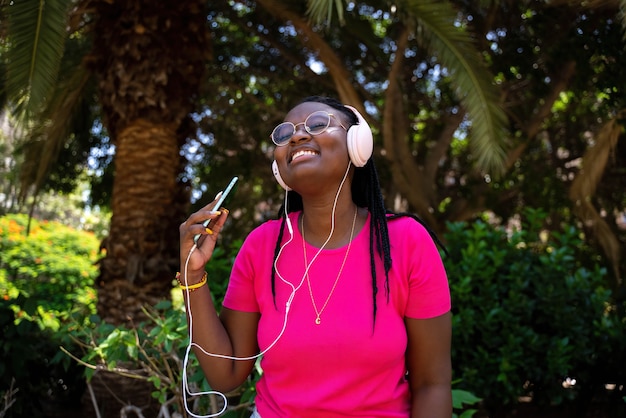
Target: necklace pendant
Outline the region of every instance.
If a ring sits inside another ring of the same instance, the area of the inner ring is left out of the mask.
[[[321,309],[318,311],[314,298],[308,271],[316,257],[321,253],[323,247],[318,251],[311,263],[308,262],[307,257],[305,234],[304,225],[304,212],[300,218],[300,225],[302,240],[304,263],[306,267],[303,280],[306,278],[312,305],[316,313],[315,325],[321,325],[321,320],[320,316],[326,307],[336,287],[345,265],[351,246],[356,222],[358,215],[358,206],[355,209],[349,241],[342,263],[333,285]]]

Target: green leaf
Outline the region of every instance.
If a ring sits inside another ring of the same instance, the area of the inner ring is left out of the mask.
[[[467,391],[459,389],[453,389],[452,392],[453,403],[453,407],[458,409],[463,408],[463,405],[472,405],[477,403],[481,401],[481,399],[477,397],[473,394]]]
[[[503,109],[500,105],[499,91],[494,82],[494,78],[485,65],[469,33],[465,31],[458,21],[458,13],[450,3],[437,0],[406,0],[401,2],[414,18],[417,24],[418,37],[423,45],[449,70],[451,81],[455,87],[457,95],[470,116],[472,131],[470,145],[474,152],[479,167],[496,175],[501,174],[504,170],[507,142],[506,128],[507,118]]]
[[[477,410],[473,409],[471,409],[464,411],[460,416],[460,418],[469,418],[473,417]]]
[[[348,3],[344,0],[326,0],[322,1],[316,0],[308,0],[307,13],[310,16],[311,20],[314,24],[323,24],[330,25],[332,21],[333,9],[333,5],[336,10],[338,17],[339,23],[343,25],[344,21],[343,13],[344,9],[344,2]]]
[[[40,0],[38,1],[22,1],[8,2],[4,4],[4,11],[7,15],[9,31],[9,45],[7,70],[8,74],[6,87],[9,101],[16,105],[20,114],[25,117],[41,112],[54,90],[58,75],[67,35],[66,31],[68,10],[72,2],[68,0]]]
[[[148,378],[149,381],[152,382],[155,387],[155,388],[159,389],[162,383],[162,382],[159,376],[153,375]]]

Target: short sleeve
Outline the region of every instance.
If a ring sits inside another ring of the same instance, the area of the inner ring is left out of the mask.
[[[405,316],[417,319],[423,319],[432,318],[447,313],[451,308],[451,299],[447,275],[440,255],[436,245],[429,233],[423,225],[411,218],[402,218],[395,221],[390,221],[390,226],[397,222],[399,223],[393,228],[396,232],[392,240],[392,245],[400,254],[399,261],[402,269],[401,274],[408,276],[408,295],[405,310]],[[394,257],[393,264],[397,261]]]

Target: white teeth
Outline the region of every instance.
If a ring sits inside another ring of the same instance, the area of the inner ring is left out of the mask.
[[[296,152],[292,157],[292,161],[302,156],[309,155],[316,155],[317,153],[313,151],[309,150],[303,150]]]

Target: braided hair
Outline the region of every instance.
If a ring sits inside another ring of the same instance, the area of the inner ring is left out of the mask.
[[[375,262],[377,257],[382,258],[385,275],[385,287],[387,302],[389,302],[389,273],[392,263],[387,221],[401,217],[408,216],[424,224],[421,219],[411,213],[396,213],[386,210],[374,161],[371,157],[363,167],[356,167],[351,187],[352,197],[353,202],[359,207],[367,207],[371,217],[369,234],[370,248],[370,262],[372,286],[373,316],[375,326],[377,307],[377,298],[378,290]],[[358,118],[353,112],[336,99],[320,96],[310,96],[300,101],[299,105],[306,102],[318,102],[331,107],[342,113],[349,122],[349,127],[358,123]],[[299,211],[303,209],[302,197],[296,192],[292,190],[287,192],[287,202],[288,212]],[[285,203],[279,210],[278,215],[282,220],[274,254],[274,262],[277,259],[284,234],[286,224]],[[275,263],[272,263],[271,281],[272,291],[275,300],[275,281],[276,274]],[[441,244],[428,227],[424,225],[440,246]]]

